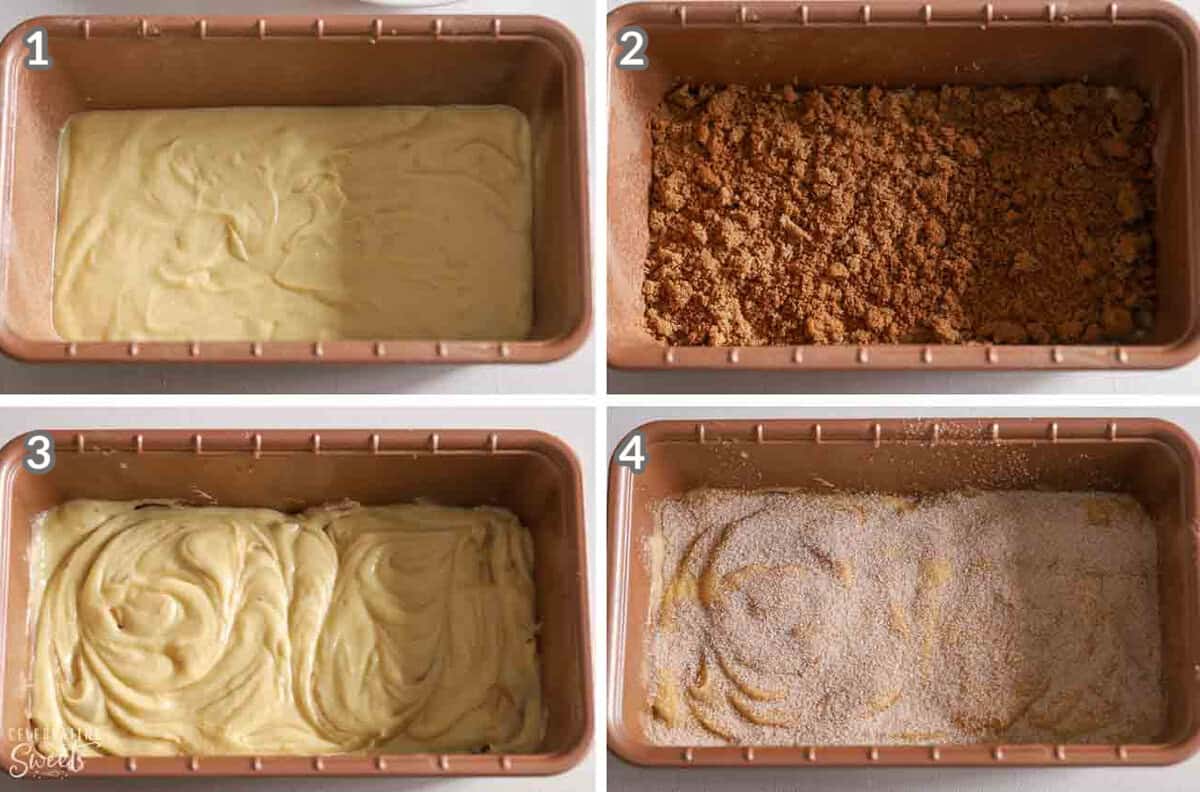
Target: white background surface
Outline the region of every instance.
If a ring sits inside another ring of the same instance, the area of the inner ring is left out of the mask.
[[[1200,365],[1199,361],[1179,369],[1157,372],[1134,371],[1033,373],[873,372],[822,373],[690,371],[668,372],[642,372],[609,370],[607,377],[609,393],[815,393],[826,394],[849,393],[1063,393],[1192,395],[1200,389]],[[1179,3],[1195,16],[1200,9],[1200,0],[1189,0]],[[624,0],[607,0],[610,9],[629,4]],[[651,40],[647,55],[653,59],[653,44]]]
[[[297,364],[265,366],[199,365],[24,364],[0,355],[0,393],[528,393],[591,393],[594,386],[594,332],[577,353],[559,362],[543,365],[426,366]],[[321,15],[358,13],[376,16],[408,12],[353,0],[0,0],[0,32],[5,33],[25,18],[53,14],[306,14]],[[422,13],[522,13],[546,15],[565,24],[577,35],[588,63],[587,73],[589,97],[592,91],[590,62],[596,15],[594,0],[465,0],[449,7],[417,10]],[[597,202],[591,202],[593,228],[601,227]],[[589,179],[594,182],[596,169],[590,168]]]
[[[827,792],[857,792],[861,790],[892,790],[946,792],[1020,790],[1024,792],[1089,792],[1106,789],[1115,792],[1194,792],[1200,788],[1200,757],[1167,768],[1031,768],[851,769],[825,768],[720,770],[716,769],[679,770],[638,768],[608,754],[608,789],[623,792],[772,792],[811,790]],[[1200,439],[1200,409],[1075,409],[1059,407],[1032,409],[971,408],[867,408],[811,409],[763,407],[755,409],[662,407],[658,409],[636,408],[612,408],[609,413],[607,443],[610,453],[627,432],[654,419],[775,418],[842,417],[846,418],[1059,416],[1160,417],[1181,425],[1195,437]]]
[[[536,429],[558,436],[573,449],[580,462],[584,485],[589,558],[600,555],[593,488],[594,444],[593,411],[579,408],[503,408],[454,410],[402,408],[376,409],[269,408],[143,409],[0,409],[0,445],[20,433],[36,429],[127,427],[156,428],[372,428],[376,429],[429,428]],[[14,781],[0,770],[0,789],[81,792],[85,790],[230,790],[243,787],[260,792],[292,790],[355,792],[369,790],[396,792],[419,790],[454,792],[592,792],[597,752],[594,746],[580,765],[563,775],[541,778],[485,779],[338,779],[334,778],[229,780],[179,779],[88,779],[57,781]],[[593,662],[599,669],[603,656],[600,623],[596,608],[602,580],[594,575],[589,580],[593,627]]]

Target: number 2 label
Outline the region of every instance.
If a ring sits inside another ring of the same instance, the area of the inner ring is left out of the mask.
[[[648,461],[645,451],[645,442],[644,437],[639,431],[628,436],[619,450],[616,459],[618,464],[629,469],[636,474],[643,472]]]
[[[617,37],[618,43],[624,48],[616,64],[618,69],[627,70],[646,70],[649,66],[649,61],[646,53],[648,46],[648,34],[643,28],[636,26],[629,26],[620,30]]]

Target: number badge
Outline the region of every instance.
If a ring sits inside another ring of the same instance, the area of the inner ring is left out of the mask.
[[[616,39],[623,49],[616,63],[617,68],[623,70],[646,70],[649,66],[649,62],[646,52],[648,48],[648,34],[643,28],[636,26],[628,26],[620,30]]]
[[[22,40],[28,48],[28,55],[24,62],[26,68],[32,70],[46,70],[51,68],[52,61],[47,52],[48,35],[45,28],[38,27],[30,30]]]
[[[24,443],[26,453],[22,461],[23,467],[32,474],[45,474],[52,470],[55,464],[55,444],[51,437],[44,432],[34,432],[27,436]]]
[[[619,450],[616,459],[618,464],[629,469],[636,474],[643,472],[648,461],[648,457],[645,451],[645,443],[644,436],[639,432],[635,432],[626,438]]]

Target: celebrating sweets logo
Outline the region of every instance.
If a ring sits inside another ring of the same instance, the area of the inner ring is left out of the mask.
[[[60,735],[57,731],[52,734],[45,729],[35,728],[9,728],[7,736],[11,744],[9,755],[9,775],[16,779],[27,778],[63,778],[79,772],[84,768],[84,759],[80,752],[83,747],[96,748],[99,744],[86,733],[73,729],[67,729]],[[52,755],[43,754],[38,746],[51,738],[70,747],[65,753]]]

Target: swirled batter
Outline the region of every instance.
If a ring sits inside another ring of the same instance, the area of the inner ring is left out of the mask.
[[[749,744],[780,745],[1154,741],[1165,727],[1157,590],[1157,543],[1154,523],[1131,496],[1102,493],[977,492],[913,498],[871,494],[818,494],[700,490],[662,502],[649,553],[652,577],[646,726],[651,741],[665,745]]]
[[[46,755],[60,755],[71,749],[121,755],[325,754],[343,752],[529,752],[540,746],[545,728],[537,655],[531,535],[508,510],[414,505],[324,507],[293,516],[268,509],[189,507],[171,503],[75,500],[45,513],[35,534],[34,597],[41,599],[36,631],[32,717]],[[84,735],[92,745],[68,745],[73,736]]]
[[[60,168],[60,201],[54,268],[54,324],[62,338],[73,341],[121,340],[522,339],[532,326],[532,146],[528,120],[514,107],[440,107],[266,108],[86,112],[71,117],[63,138]]]

